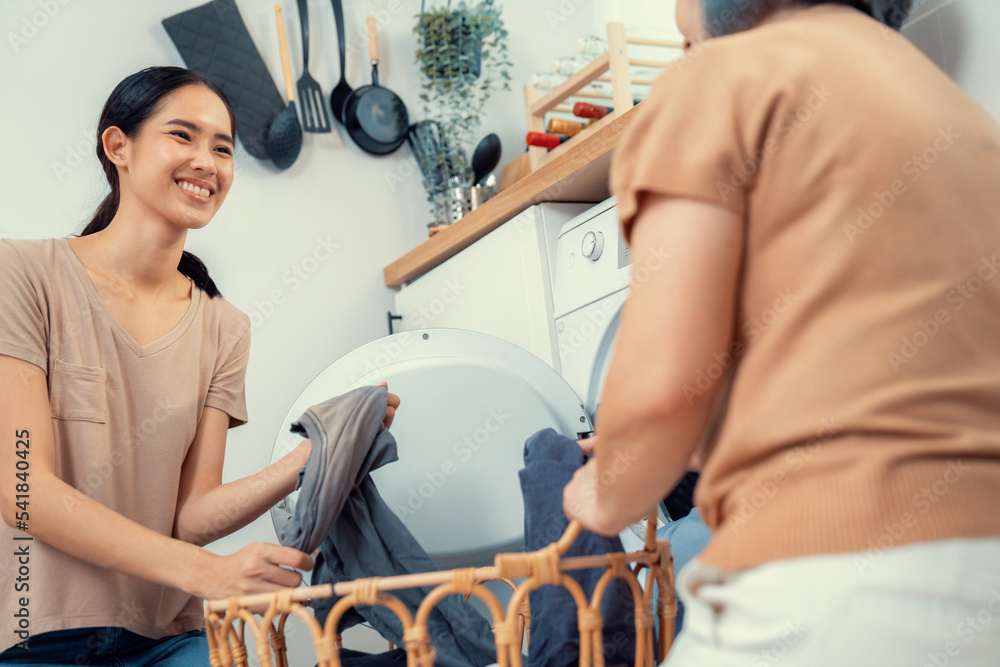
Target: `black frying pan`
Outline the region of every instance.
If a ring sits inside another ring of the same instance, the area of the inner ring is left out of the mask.
[[[402,145],[406,138],[409,125],[409,119],[406,107],[400,98],[389,89],[379,86],[377,69],[379,57],[375,17],[368,17],[367,22],[370,55],[372,67],[372,84],[353,90],[344,102],[342,121],[352,139],[364,150],[372,154],[381,155],[392,153]]]

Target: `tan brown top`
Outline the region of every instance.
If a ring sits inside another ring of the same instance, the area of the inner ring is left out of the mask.
[[[684,391],[700,392],[728,365],[737,364],[728,411],[696,492],[696,503],[714,535],[701,559],[721,568],[738,569],[777,559],[815,554],[874,550],[917,541],[1000,535],[1000,208],[1000,129],[994,119],[903,37],[851,8],[825,4],[746,32],[711,40],[672,66],[659,79],[614,158],[611,181],[627,236],[643,191],[708,201],[730,208],[746,220],[745,263],[740,285],[736,338],[725,360],[704,370]]]
[[[244,383],[250,343],[250,318],[222,298],[210,298],[193,284],[190,307],[174,329],[158,340],[141,347],[113,317],[65,238],[35,240],[0,239],[0,353],[25,360],[46,370],[53,419],[56,475],[90,497],[134,521],[168,536],[172,534],[181,467],[206,405],[228,412],[231,428],[247,422]],[[153,638],[203,627],[204,601],[178,590],[91,565],[39,541],[14,542],[26,534],[0,523],[0,540],[9,552],[16,545],[30,545],[28,608],[32,636],[54,630],[93,626],[119,626]],[[14,634],[19,593],[14,594],[15,558],[9,554],[0,559],[0,652],[22,640]]]

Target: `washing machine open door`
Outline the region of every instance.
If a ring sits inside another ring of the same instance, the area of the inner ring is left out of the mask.
[[[485,334],[453,329],[427,329],[391,335],[362,346],[330,365],[306,387],[288,412],[273,448],[272,463],[301,443],[301,436],[288,430],[308,408],[357,387],[386,381],[391,392],[400,396],[401,404],[390,430],[397,441],[399,460],[371,473],[383,499],[442,569],[490,564],[495,553],[523,548],[523,505],[518,473],[523,466],[523,447],[528,436],[547,427],[571,438],[593,430],[579,397],[555,370],[523,348]],[[294,513],[297,490],[271,509],[276,532]]]

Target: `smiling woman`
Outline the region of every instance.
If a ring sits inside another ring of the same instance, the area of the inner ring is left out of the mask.
[[[205,226],[221,206],[233,178],[233,156],[236,119],[234,111],[222,92],[210,82],[191,71],[176,67],[157,67],[144,70],[123,80],[112,93],[102,112],[98,126],[97,154],[111,189],[80,236],[87,236],[106,229],[114,218],[130,215],[129,208],[141,203],[140,211],[155,212],[195,229]],[[212,297],[221,295],[203,263],[192,253],[184,251],[177,269]],[[129,165],[129,157],[134,157],[141,138],[144,153],[150,152],[151,159]],[[173,177],[167,181],[160,172],[169,168]],[[119,167],[125,168],[126,181],[120,182]],[[199,208],[183,207],[189,202],[201,204]],[[129,189],[129,196],[122,197],[122,187]],[[182,192],[172,191],[175,183]],[[151,174],[141,168],[148,166]]]
[[[255,542],[227,557],[198,548],[245,526],[291,491],[312,446],[309,441],[256,475],[221,484],[227,430],[248,422],[244,385],[249,354],[251,319],[223,298],[201,260],[183,249],[189,231],[206,227],[222,204],[232,184],[235,114],[223,95],[198,75],[177,67],[154,67],[130,75],[114,89],[99,119],[97,153],[111,190],[78,238],[0,239],[0,435],[0,515],[0,541],[25,546],[23,585],[0,599],[0,664],[78,664],[83,661],[132,665],[209,665],[202,599],[276,590],[300,584],[302,575],[288,568],[312,569],[310,556],[288,547]],[[17,472],[17,485],[6,482]]]

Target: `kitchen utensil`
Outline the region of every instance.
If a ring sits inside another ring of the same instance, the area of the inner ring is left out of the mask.
[[[281,7],[276,4],[275,9],[280,51],[281,55],[286,91],[289,102],[287,107],[277,115],[271,124],[268,138],[266,143],[269,154],[275,165],[282,169],[288,168],[297,158],[300,152],[302,144],[302,131],[296,114],[294,89],[286,36]]]
[[[501,146],[499,138],[495,133],[491,133],[482,139],[476,147],[472,157],[473,179],[473,184],[477,184],[490,172],[495,169],[501,158]]]
[[[372,84],[353,90],[344,104],[343,119],[344,125],[357,145],[367,152],[378,155],[391,153],[398,149],[406,139],[409,123],[408,113],[402,100],[390,90],[379,85],[378,78],[378,68],[379,54],[377,36],[377,25],[374,17],[369,17],[366,22],[369,41],[369,53],[372,66]]]
[[[454,177],[448,181],[448,186],[445,191],[434,199],[435,217],[440,225],[449,225],[458,221],[472,210],[473,188],[462,182],[462,178]]]
[[[484,203],[497,194],[497,179],[496,174],[492,172],[488,174],[471,189],[471,210],[475,210]]]
[[[340,123],[344,125],[343,114],[344,105],[352,90],[346,79],[346,47],[343,10],[341,0],[332,0],[338,39],[340,70],[340,80],[331,93],[330,100],[332,116]]]
[[[205,4],[174,15],[162,20],[163,27],[180,54],[186,66],[218,86],[229,99],[239,120],[236,131],[238,138],[247,152],[255,158],[265,160],[270,157],[265,142],[272,121],[286,106],[241,17],[240,12],[234,0],[214,0]]]
[[[421,134],[425,123],[430,121],[422,121],[409,126],[406,140],[417,163],[425,182],[428,181],[430,168],[425,162],[425,144],[422,140]]]
[[[303,72],[298,82],[298,98],[302,108],[303,128],[305,132],[322,133],[331,132],[330,120],[325,104],[325,100],[320,85],[311,76],[308,69],[310,38],[308,7],[307,0],[298,0],[298,7],[302,37],[303,59]]]
[[[438,122],[424,120],[409,126],[406,140],[409,145],[423,176],[425,189],[431,191],[444,182],[443,172],[432,156],[440,154],[439,132],[440,128]]]

